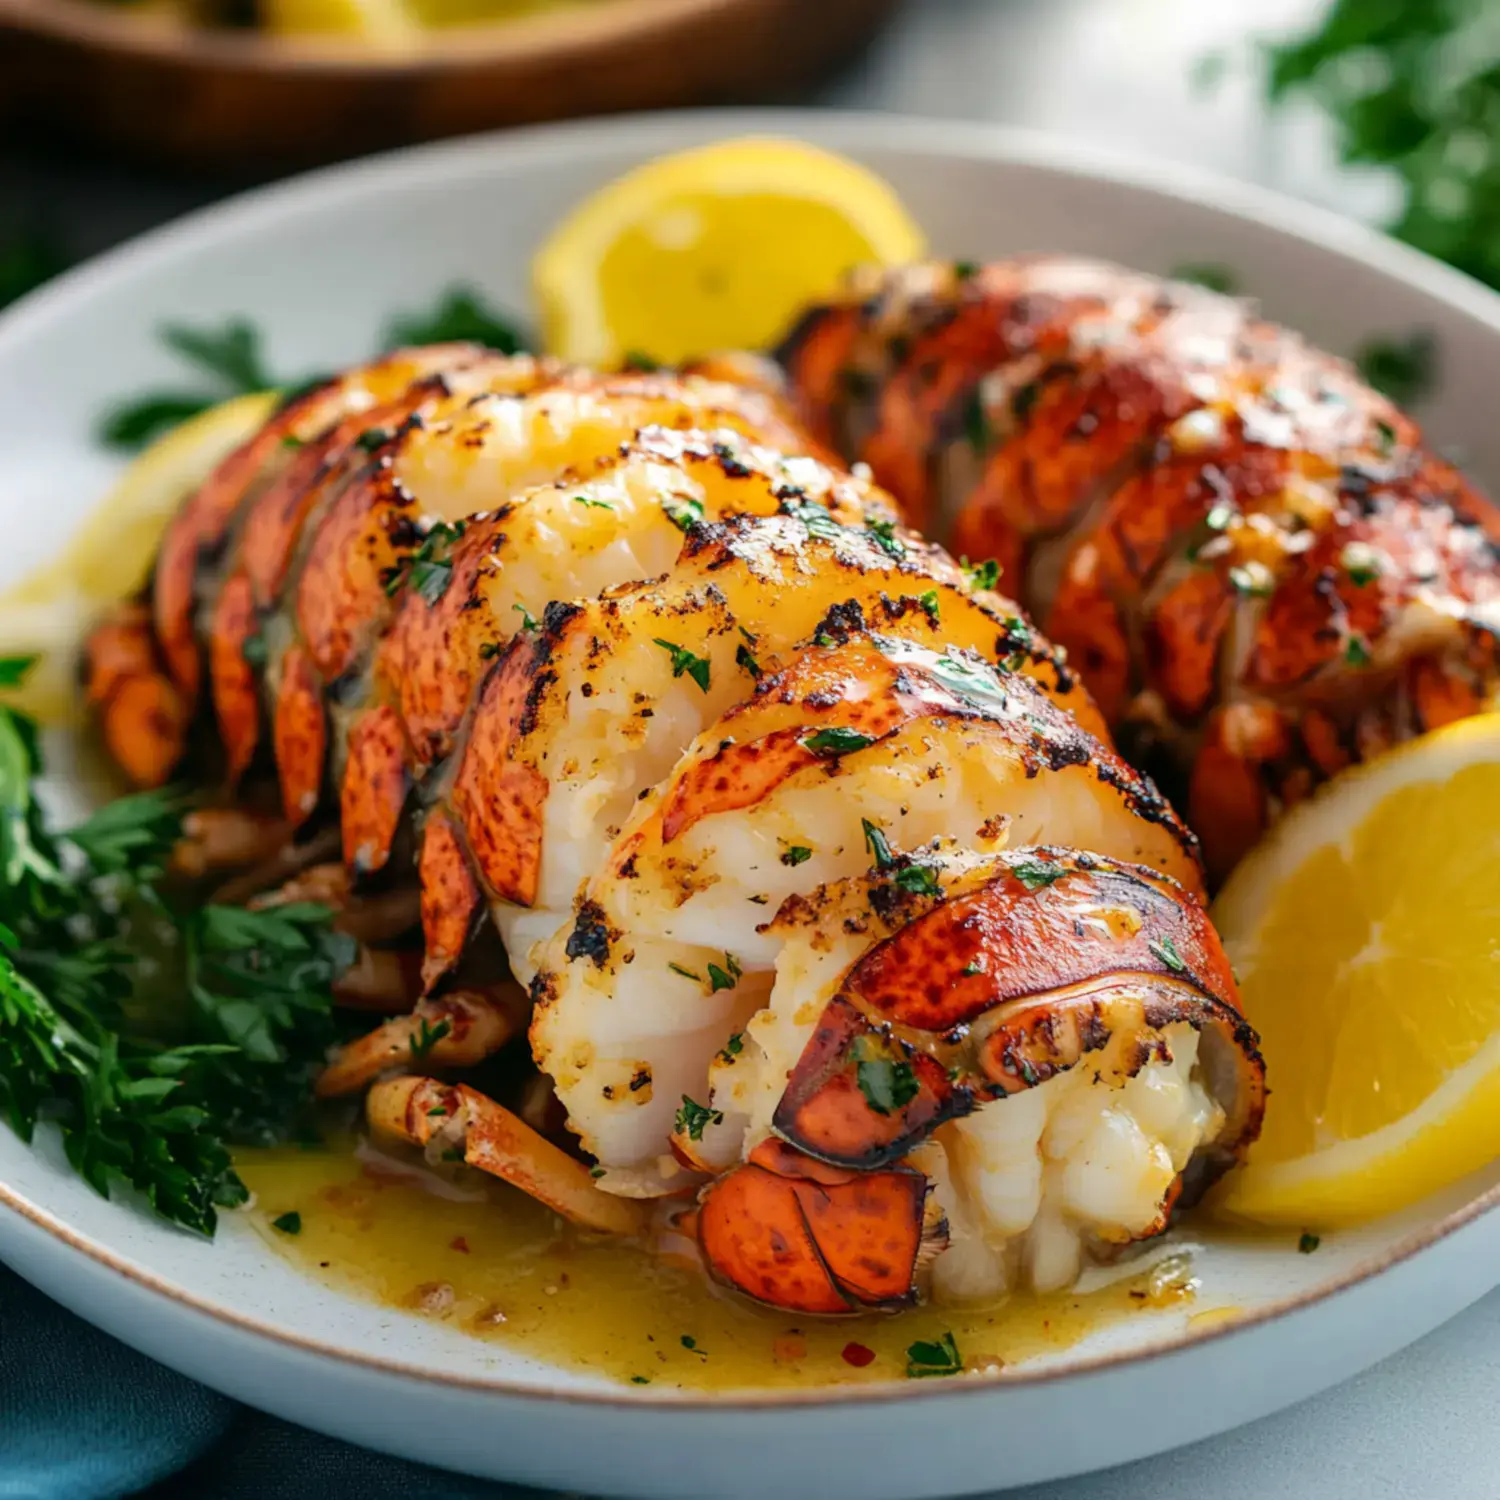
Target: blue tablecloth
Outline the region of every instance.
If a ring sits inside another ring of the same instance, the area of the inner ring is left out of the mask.
[[[521,1500],[538,1492],[483,1482],[372,1454],[253,1412],[130,1350],[68,1313],[0,1266],[0,1500],[105,1500],[141,1494],[155,1500],[398,1500]]]

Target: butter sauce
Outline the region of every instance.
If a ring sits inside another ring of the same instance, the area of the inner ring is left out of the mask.
[[[580,1232],[520,1192],[471,1172],[438,1179],[411,1157],[380,1154],[345,1139],[323,1148],[244,1152],[236,1163],[255,1196],[250,1216],[269,1245],[328,1288],[443,1322],[475,1338],[513,1345],[527,1355],[621,1381],[694,1391],[871,1383],[905,1377],[908,1346],[952,1334],[967,1371],[995,1370],[1072,1346],[1091,1331],[1144,1310],[1189,1306],[1197,1289],[1185,1254],[1147,1255],[1099,1290],[1012,1298],[984,1307],[920,1307],[897,1315],[811,1320],[756,1307],[717,1288],[702,1272],[686,1240],[678,1257]]]

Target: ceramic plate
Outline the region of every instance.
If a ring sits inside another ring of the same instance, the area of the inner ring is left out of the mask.
[[[158,1359],[249,1403],[356,1442],[480,1474],[618,1495],[905,1499],[999,1489],[1140,1457],[1251,1420],[1345,1378],[1430,1330],[1500,1282],[1500,1168],[1393,1221],[1324,1239],[1317,1254],[1299,1254],[1291,1237],[1257,1243],[1193,1240],[1194,1302],[1117,1321],[1072,1346],[982,1377],[720,1396],[625,1385],[544,1364],[436,1321],[331,1293],[294,1272],[245,1221],[231,1215],[215,1244],[201,1243],[95,1196],[62,1167],[53,1141],[32,1152],[0,1128],[0,1256],[63,1304]],[[171,383],[177,372],[153,333],[164,318],[213,322],[244,313],[267,331],[273,368],[310,371],[362,358],[391,312],[420,306],[452,282],[471,282],[499,305],[525,309],[527,261],[540,238],[579,197],[651,154],[750,129],[800,135],[855,155],[889,178],[924,223],[938,252],[978,259],[1043,248],[1093,253],[1159,272],[1187,262],[1223,262],[1272,315],[1340,352],[1371,336],[1430,331],[1441,353],[1441,380],[1423,414],[1436,443],[1459,445],[1481,483],[1500,475],[1500,429],[1491,409],[1500,381],[1500,300],[1456,274],[1319,211],[1175,170],[1132,168],[990,129],[831,115],[681,115],[577,126],[414,151],[310,176],[184,221],[81,269],[0,318],[1,585],[50,555],[108,483],[114,462],[89,436],[99,411],[122,392]]]

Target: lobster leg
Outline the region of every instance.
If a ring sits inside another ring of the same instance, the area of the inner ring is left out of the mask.
[[[323,1099],[357,1093],[385,1072],[407,1071],[418,1065],[446,1068],[471,1067],[499,1050],[524,1028],[527,1012],[526,993],[514,982],[485,989],[462,990],[422,1002],[410,1013],[387,1021],[370,1033],[338,1050],[315,1084],[316,1094]]]
[[[382,1081],[371,1090],[367,1100],[367,1117],[375,1133],[426,1148],[439,1146],[445,1159],[459,1160],[512,1184],[573,1222],[591,1230],[622,1235],[642,1234],[648,1223],[648,1210],[643,1203],[602,1193],[591,1179],[589,1169],[494,1101],[466,1085],[448,1085],[426,1077],[405,1077]]]

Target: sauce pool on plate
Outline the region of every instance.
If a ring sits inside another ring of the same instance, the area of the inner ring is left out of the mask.
[[[238,1169],[255,1196],[252,1218],[270,1246],[330,1288],[443,1322],[473,1337],[512,1344],[529,1355],[625,1382],[694,1390],[870,1383],[906,1378],[913,1344],[941,1345],[949,1334],[966,1371],[991,1371],[1070,1346],[1105,1324],[1141,1311],[1190,1306],[1197,1289],[1186,1254],[1169,1254],[1126,1269],[1106,1287],[962,1308],[925,1306],[896,1315],[817,1320],[760,1308],[720,1290],[703,1274],[686,1239],[679,1257],[577,1231],[539,1203],[475,1172],[437,1179],[409,1161],[343,1143],[323,1148],[250,1151],[237,1156]]]

